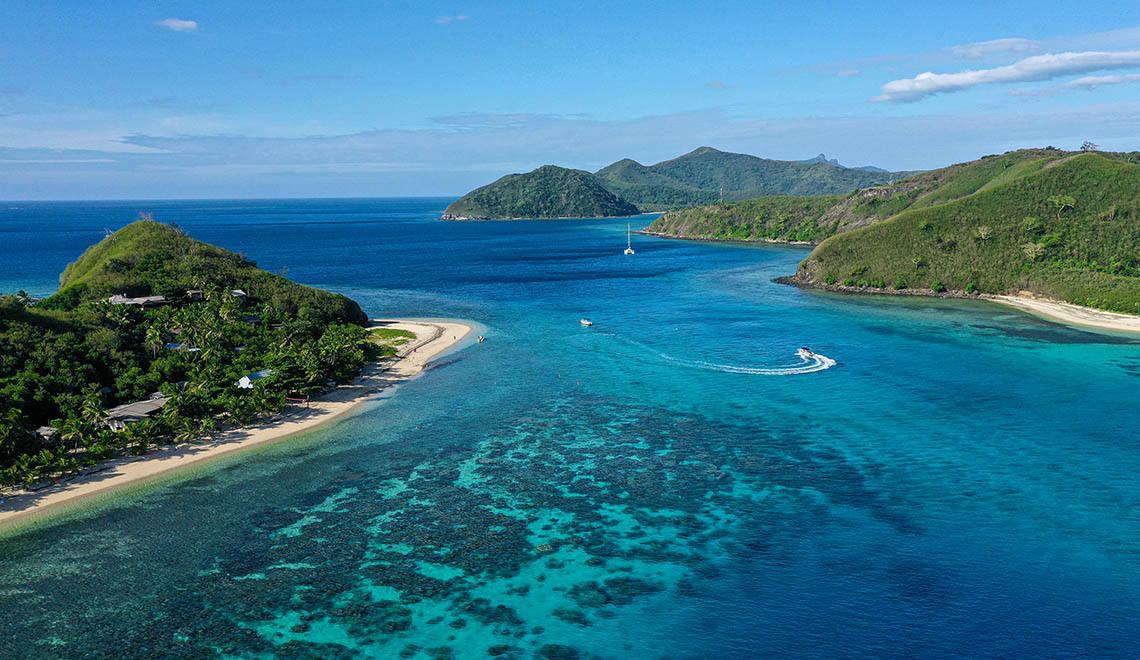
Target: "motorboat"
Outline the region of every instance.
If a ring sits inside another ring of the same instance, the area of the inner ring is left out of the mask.
[[[588,319],[584,318],[583,318],[581,319],[580,320],[580,324],[584,327],[588,327],[593,325],[593,322]]]
[[[814,358],[817,355],[808,347],[800,347],[797,351],[797,355],[802,359],[806,360]]]

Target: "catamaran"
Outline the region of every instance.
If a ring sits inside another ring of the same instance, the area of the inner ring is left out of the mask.
[[[625,255],[631,255],[636,254],[632,248],[631,243],[631,231],[630,226],[631,225],[627,224],[627,247],[624,252]]]

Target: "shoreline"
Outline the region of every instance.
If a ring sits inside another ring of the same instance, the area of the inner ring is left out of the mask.
[[[1038,317],[1062,324],[1108,331],[1140,334],[1140,315],[1132,315],[1087,307],[1061,301],[1024,295],[1008,295],[975,293],[969,294],[959,291],[948,291],[937,293],[928,290],[910,289],[899,290],[852,287],[837,284],[831,285],[800,280],[793,276],[784,276],[772,280],[777,283],[812,289],[819,289],[837,292],[897,296],[908,296],[949,299],[980,300],[1011,307]]]
[[[611,219],[631,219],[662,212],[647,212],[633,215],[619,216],[568,216],[546,217],[498,217],[464,216],[444,213],[439,219],[444,221],[455,222],[477,222],[500,221],[545,220],[568,220],[577,219],[588,220]]]
[[[1081,306],[1065,302],[1031,297],[985,294],[981,299],[1011,307],[1051,320],[1079,326],[1121,332],[1140,333],[1140,316],[1107,311]]]
[[[90,471],[50,486],[6,493],[0,507],[0,534],[4,535],[36,524],[58,514],[67,513],[95,500],[130,487],[137,487],[193,466],[201,466],[211,460],[313,430],[334,420],[342,418],[363,404],[422,373],[432,359],[455,347],[473,331],[472,325],[455,321],[422,321],[395,319],[372,319],[369,328],[385,327],[416,332],[416,339],[400,348],[396,356],[364,365],[360,377],[313,400],[305,407],[294,406],[271,418],[245,427],[225,430],[205,439],[160,447],[141,457],[126,456],[102,461]]]
[[[681,236],[659,232],[648,231],[648,229],[634,231],[639,234],[661,238],[677,240],[701,242],[780,245],[803,247],[813,247],[820,244],[816,242],[806,241],[790,241],[778,239],[746,239],[703,237],[695,237]]]

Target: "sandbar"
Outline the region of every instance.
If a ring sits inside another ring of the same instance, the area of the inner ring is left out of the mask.
[[[1010,306],[1053,320],[1065,323],[1114,331],[1140,333],[1140,316],[1105,311],[1081,306],[1070,303],[1024,296],[986,295],[983,299]]]

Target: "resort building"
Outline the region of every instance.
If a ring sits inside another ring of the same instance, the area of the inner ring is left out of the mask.
[[[272,368],[251,373],[244,376],[236,382],[237,387],[241,389],[253,389],[255,385],[256,381],[269,377],[273,372]]]
[[[108,410],[106,416],[106,426],[115,431],[121,431],[128,425],[148,418],[154,413],[163,407],[170,398],[160,392],[151,393],[148,399],[128,404],[121,405]]]
[[[149,308],[169,304],[169,301],[163,296],[128,297],[124,294],[116,294],[108,299],[111,305],[135,305],[142,308]]]

